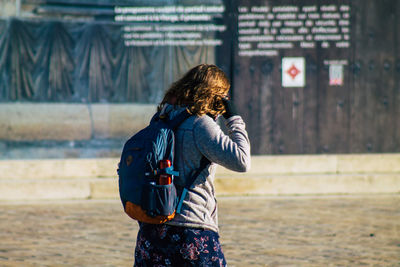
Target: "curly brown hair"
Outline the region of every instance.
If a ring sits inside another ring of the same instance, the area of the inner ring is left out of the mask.
[[[201,64],[191,69],[180,79],[172,84],[170,88],[166,92],[162,101],[157,108],[161,110],[166,103],[177,105],[186,106],[189,114],[201,116],[205,114],[215,117],[225,112],[225,107],[223,103],[223,98],[226,97],[230,88],[230,84],[228,79],[224,72],[215,65],[205,64]]]

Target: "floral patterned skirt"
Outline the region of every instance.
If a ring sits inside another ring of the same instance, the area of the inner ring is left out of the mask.
[[[141,224],[138,234],[135,252],[135,267],[154,266],[177,266],[181,267],[188,266],[227,266],[221,247],[218,233],[208,230],[174,226],[163,224],[159,225],[147,224]]]

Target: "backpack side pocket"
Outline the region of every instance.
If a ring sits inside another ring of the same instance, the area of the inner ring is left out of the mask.
[[[149,216],[159,216],[157,215],[165,216],[169,216],[174,214],[176,208],[177,202],[177,193],[175,185],[173,183],[166,185],[157,185],[148,183],[143,186],[142,197],[142,205],[143,209],[147,212]]]

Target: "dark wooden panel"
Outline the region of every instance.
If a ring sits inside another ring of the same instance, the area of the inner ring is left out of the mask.
[[[301,153],[302,148],[303,132],[302,121],[303,123],[304,92],[304,88],[286,88],[282,87],[282,57],[295,57],[302,56],[302,53],[293,49],[287,50],[280,50],[279,56],[272,58],[279,68],[276,68],[274,75],[275,85],[273,89],[274,91],[272,100],[273,104],[273,135],[272,137],[274,141],[273,146],[273,154],[292,154]],[[287,0],[279,3],[279,5],[294,5],[296,2]],[[276,2],[271,1],[269,6],[277,6]]]
[[[375,1],[377,18],[376,23],[376,41],[375,50],[378,50],[376,61],[379,62],[379,69],[377,70],[379,77],[376,82],[373,92],[373,98],[375,99],[374,126],[375,129],[373,141],[373,152],[392,152],[394,147],[395,137],[393,134],[394,126],[392,122],[395,118],[395,107],[393,89],[395,87],[394,72],[395,57],[394,56],[396,48],[395,45],[395,33],[397,28],[395,22],[396,1],[388,0],[384,0],[382,1]]]
[[[280,70],[279,68],[279,79],[278,77],[279,84],[275,87],[274,100],[273,98],[274,106],[274,152],[279,153],[290,154],[301,153],[303,136],[302,125],[303,120],[304,90],[303,88],[286,88],[281,86],[281,77],[282,65],[279,61]],[[295,51],[283,51],[280,55],[279,60],[283,57],[295,57],[300,55]]]
[[[344,153],[348,152],[349,140],[349,136],[348,132],[349,128],[349,112],[350,100],[349,87],[350,85],[347,79],[348,73],[344,72],[344,80],[343,85],[330,85],[329,69],[330,63],[326,62],[343,61],[348,61],[351,56],[351,52],[350,49],[338,48],[334,45],[331,44],[329,48],[324,49],[320,47],[317,49],[318,53],[318,63],[316,76],[318,80],[317,91],[318,89],[318,123],[319,139],[318,152],[325,153]],[[332,1],[329,3],[340,4],[349,4],[349,1]],[[342,66],[346,69],[346,64]]]
[[[350,132],[350,151],[357,153],[362,153],[367,151],[367,146],[368,141],[367,134],[365,131],[367,124],[367,120],[365,111],[366,101],[366,89],[368,82],[367,80],[368,76],[365,65],[366,60],[364,56],[368,56],[368,50],[365,46],[368,41],[367,28],[367,20],[363,19],[368,10],[368,5],[363,5],[359,2],[352,2],[351,8],[352,18],[352,43],[353,60],[350,64],[349,72],[352,85],[351,89]]]
[[[235,43],[233,51],[234,55],[234,65],[232,69],[234,90],[233,95],[234,100],[241,114],[245,119],[252,147],[252,153],[256,154],[267,153],[273,153],[273,128],[275,130],[273,118],[275,109],[273,103],[273,94],[275,90],[279,75],[279,63],[278,59],[258,57],[239,57],[237,54],[237,43]],[[241,4],[247,4],[250,2],[255,5],[266,5],[269,1],[259,1],[256,3],[249,1],[242,1]],[[236,16],[235,23],[238,21]],[[234,9],[237,10],[237,5]]]
[[[275,67],[273,62],[266,61],[261,63],[259,59],[251,58],[243,59],[236,67],[235,74],[235,90],[233,96],[238,109],[245,119],[249,132],[253,153],[272,153],[272,142],[271,138],[272,124],[271,126],[272,107],[271,103],[272,97],[273,79],[271,73]],[[263,74],[267,72],[267,76]],[[243,77],[240,79],[236,77]]]
[[[302,132],[299,148],[296,153],[317,153],[319,145],[318,116],[319,111],[318,94],[319,83],[318,66],[319,62],[318,51],[312,48],[310,49],[304,49],[302,53],[306,60],[306,86],[300,90],[303,99],[301,104],[295,101],[293,104],[297,104],[301,106],[302,118],[302,122],[298,129],[298,130]],[[302,1],[302,6],[318,4],[318,1],[311,0]]]
[[[253,139],[255,142],[252,149],[257,153],[262,153],[262,151],[269,151],[266,153],[272,153],[272,134],[273,124],[272,126],[273,107],[272,103],[273,89],[275,86],[274,71],[276,67],[276,63],[270,59],[257,59],[253,58],[249,70],[252,76],[251,85],[254,86],[251,100],[251,104],[255,109],[250,116],[253,125],[252,129],[257,134],[253,134]]]
[[[391,120],[394,112],[394,103],[391,102],[394,84],[394,71],[393,67],[394,63],[393,55],[395,46],[394,44],[395,22],[394,17],[395,5],[395,1],[381,1],[371,0],[366,2],[360,1],[353,5],[355,21],[355,37],[354,53],[355,61],[353,67],[355,73],[353,97],[354,104],[352,108],[351,127],[351,152],[388,152],[393,151],[393,143],[394,139]],[[367,15],[369,19],[365,19]]]
[[[393,152],[400,152],[400,32],[399,34],[400,28],[400,1],[396,1],[395,14],[395,20],[394,45],[395,49],[394,54],[394,58],[396,59],[394,67],[394,85],[392,89],[393,91],[393,99],[392,97],[393,109],[392,124],[393,126],[392,133],[394,140],[393,148]]]

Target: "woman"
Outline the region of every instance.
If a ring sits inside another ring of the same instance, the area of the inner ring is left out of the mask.
[[[215,198],[214,179],[217,164],[235,171],[244,172],[250,168],[250,144],[243,120],[235,111],[231,103],[227,98],[230,86],[229,82],[224,72],[214,65],[201,64],[195,67],[189,71],[169,88],[158,108],[162,115],[172,118],[186,109],[192,116],[183,122],[175,132],[176,140],[175,165],[181,175],[174,182],[179,186],[184,186],[187,180],[195,171],[199,169],[203,158],[208,159],[211,163],[200,173],[183,201],[181,212],[172,220],[163,225],[140,224],[135,252],[135,266],[226,266],[226,262],[219,242],[217,212],[217,203]],[[223,115],[230,135],[224,135],[216,121],[219,115]]]

